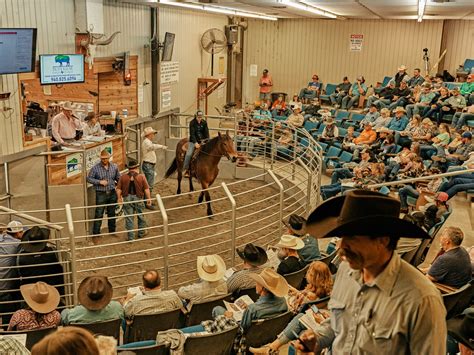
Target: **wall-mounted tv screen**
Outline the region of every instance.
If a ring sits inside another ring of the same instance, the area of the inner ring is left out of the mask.
[[[84,70],[84,56],[81,54],[56,54],[54,55],[40,55],[40,80],[42,85],[55,84],[77,83],[81,83],[85,81]]]
[[[171,61],[172,59],[173,50],[174,46],[175,34],[173,33],[166,32],[164,41],[162,57],[162,61]]]
[[[10,74],[31,72],[35,72],[36,48],[37,28],[0,28],[0,74]]]

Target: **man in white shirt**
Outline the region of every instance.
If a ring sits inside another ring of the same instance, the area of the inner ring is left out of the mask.
[[[164,145],[157,144],[152,141],[157,131],[150,127],[145,127],[143,134],[144,138],[142,144],[142,170],[145,176],[147,181],[150,188],[150,192],[151,196],[153,196],[152,192],[153,190],[155,175],[156,155],[155,150],[161,149],[166,150],[168,147]],[[147,204],[146,208],[150,209],[154,209],[153,205],[148,206]]]
[[[62,107],[62,111],[53,118],[52,123],[52,134],[54,139],[60,144],[64,144],[75,139],[76,135],[76,130],[82,130],[82,127],[80,121],[72,115],[72,106],[70,102],[65,102]]]

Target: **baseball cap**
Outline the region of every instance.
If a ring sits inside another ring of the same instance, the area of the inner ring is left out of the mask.
[[[472,139],[472,133],[467,131],[462,134],[462,138],[465,138]]]
[[[13,233],[15,233],[23,231],[23,225],[21,222],[14,220],[10,222],[9,222],[7,226],[7,231]]]

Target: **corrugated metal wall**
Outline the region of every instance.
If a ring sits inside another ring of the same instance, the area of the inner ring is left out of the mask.
[[[0,0],[0,27],[38,27],[37,54],[62,52],[66,53],[74,51],[74,0]],[[20,108],[17,81],[17,75],[0,75],[0,92],[12,92],[10,99],[5,104],[15,110],[4,113],[0,111],[0,153],[4,155],[17,152],[23,150],[22,135],[22,126],[19,109]]]
[[[273,90],[294,93],[304,87],[311,77],[312,73],[318,73],[323,83],[339,83],[344,75],[348,75],[351,81],[359,74],[364,75],[368,84],[383,80],[383,76],[395,74],[399,65],[404,63],[411,70],[415,67],[423,67],[423,48],[428,47],[432,53],[438,53],[441,45],[443,21],[424,21],[420,23],[413,21],[348,20],[342,21],[307,19],[281,20],[277,22],[250,20],[245,40],[244,85],[245,101],[252,102],[258,95],[258,80],[264,68],[268,68],[273,77],[274,85]],[[349,49],[349,39],[351,34],[364,34],[362,51],[352,53]],[[258,64],[258,77],[249,77],[250,64]]]
[[[462,21],[456,20],[447,20],[444,25],[443,42],[443,49],[446,48],[447,52],[444,62],[444,69],[448,70],[454,77],[457,68],[464,63],[465,59],[474,59],[474,21],[470,21],[466,20]]]
[[[196,108],[197,78],[210,76],[211,72],[210,64],[212,56],[201,49],[200,40],[203,33],[210,28],[216,28],[224,31],[224,27],[228,22],[227,17],[225,16],[168,7],[160,7],[160,41],[164,38],[165,32],[171,32],[176,34],[173,56],[173,61],[178,61],[180,65],[180,74],[179,83],[170,85],[172,93],[172,107],[180,107],[182,112],[194,112]],[[227,55],[225,50],[214,56],[214,76],[222,76],[226,76]],[[214,106],[221,106],[225,101],[225,84],[209,97],[209,113],[215,114]],[[224,75],[219,75],[219,57],[224,57]]]

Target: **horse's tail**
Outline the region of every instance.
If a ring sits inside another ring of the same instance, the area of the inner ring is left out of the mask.
[[[177,159],[175,158],[166,172],[165,177],[165,178],[169,178],[177,169],[178,168],[177,163]]]

